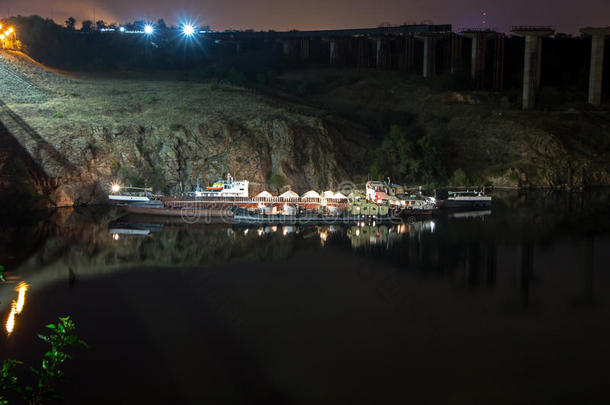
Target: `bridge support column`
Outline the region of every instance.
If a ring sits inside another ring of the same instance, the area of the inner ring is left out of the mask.
[[[392,65],[391,43],[388,39],[384,39],[378,38],[376,41],[376,67],[379,69],[391,69]]]
[[[493,90],[498,91],[503,91],[504,71],[505,45],[505,35],[501,35],[494,40],[494,60],[493,83]]]
[[[436,74],[436,38],[431,36],[424,36],[424,44],[423,67],[423,77],[426,78],[430,77]]]
[[[308,60],[310,56],[310,40],[308,39],[302,39],[300,42],[300,47],[299,51],[300,59],[303,60]]]
[[[367,68],[370,67],[370,56],[369,41],[366,37],[356,38],[357,44],[357,56],[356,63],[357,67]]]
[[[550,35],[554,32],[552,29],[544,27],[541,28],[529,27],[522,28],[518,27],[511,30],[517,34],[525,37],[525,52],[524,63],[523,86],[523,99],[522,106],[523,110],[528,110],[533,108],[535,104],[536,93],[540,85],[540,68],[542,60],[541,55],[542,37]]]
[[[462,34],[472,39],[471,62],[471,76],[477,88],[482,90],[485,86],[486,70],[487,41],[490,36],[496,35],[496,33],[492,31],[476,31],[464,31]]]
[[[345,65],[347,61],[347,43],[345,38],[333,38],[329,40],[330,44],[330,64],[336,66]]]
[[[411,72],[415,70],[415,38],[411,35],[405,37],[404,43],[405,45],[405,56],[404,54],[405,62],[405,71]]]
[[[330,56],[330,65],[336,65],[338,60],[337,55],[338,50],[337,49],[337,41],[333,39],[332,38],[329,42]]]
[[[451,48],[450,65],[450,69],[451,73],[455,73],[458,63],[462,56],[462,37],[458,35],[453,34],[451,37]]]
[[[282,41],[283,51],[284,56],[291,58],[296,56],[297,41],[293,39],[287,39]]]
[[[594,106],[601,106],[602,96],[603,71],[604,61],[605,42],[606,36],[610,35],[610,27],[603,28],[587,28],[581,29],[581,33],[592,36],[591,56],[590,69],[588,103]]]

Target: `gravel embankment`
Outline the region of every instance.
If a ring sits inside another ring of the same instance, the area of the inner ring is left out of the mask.
[[[34,104],[49,100],[57,94],[57,90],[74,81],[69,78],[46,69],[22,54],[8,51],[0,51],[0,99],[2,101],[9,104]]]

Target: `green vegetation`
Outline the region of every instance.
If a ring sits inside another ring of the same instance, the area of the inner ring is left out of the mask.
[[[272,173],[269,177],[267,183],[272,187],[278,191],[286,184],[286,180],[285,179],[282,175],[274,173]]]
[[[5,270],[4,266],[0,265],[0,282],[4,282],[6,281],[5,276]]]
[[[455,170],[452,176],[449,180],[449,185],[452,186],[464,186],[469,184],[469,181],[467,176],[465,172],[460,168],[456,170]]]
[[[59,112],[55,112],[52,116],[52,118],[58,119],[62,119],[65,118],[65,115]]]
[[[158,101],[159,99],[151,95],[148,95],[144,97],[143,101],[144,103],[149,105],[154,103]]]
[[[87,346],[85,342],[79,338],[73,333],[76,327],[70,317],[60,317],[58,323],[45,326],[51,332],[47,334],[39,334],[38,337],[49,345],[49,349],[44,355],[39,368],[28,366],[22,361],[10,359],[4,361],[0,374],[0,388],[3,393],[12,392],[22,399],[27,405],[40,405],[50,400],[57,400],[61,399],[53,386],[56,381],[66,378],[62,368],[65,362],[71,358],[67,351],[74,346]],[[27,369],[31,375],[32,383],[22,383],[15,369],[20,367]],[[8,405],[8,400],[0,396],[0,405]]]
[[[383,138],[380,145],[372,152],[373,161],[370,167],[370,173],[375,178],[384,178],[388,176],[408,182],[418,181],[428,184],[435,184],[443,179],[445,170],[441,162],[440,149],[440,139],[436,136],[426,134],[424,130],[415,126],[405,127],[398,125],[392,125],[387,136]]]

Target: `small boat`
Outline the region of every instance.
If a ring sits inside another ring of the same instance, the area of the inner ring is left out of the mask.
[[[443,208],[460,209],[482,209],[491,207],[492,203],[492,197],[485,195],[484,190],[480,191],[470,191],[460,191],[456,192],[450,191],[448,192],[449,196],[443,203]]]
[[[115,184],[111,186],[111,191],[108,197],[111,204],[121,206],[157,207],[162,207],[163,203],[155,198],[150,188],[124,187]]]

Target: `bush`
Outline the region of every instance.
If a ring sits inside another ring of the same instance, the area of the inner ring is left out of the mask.
[[[286,180],[285,179],[282,175],[274,173],[273,173],[269,176],[268,180],[268,184],[272,187],[276,189],[278,191],[286,184]]]
[[[143,100],[144,103],[149,105],[154,103],[159,100],[155,97],[151,95],[147,95]]]
[[[392,125],[388,134],[384,137],[379,146],[372,152],[373,160],[369,168],[371,175],[377,178],[384,178],[388,176],[399,179],[403,181],[433,183],[444,177],[444,170],[441,158],[440,136],[427,134],[424,130],[415,126],[405,127],[398,125]]]
[[[456,169],[453,174],[449,180],[449,185],[458,187],[461,186],[466,186],[470,183],[469,182],[468,178],[465,172],[460,168]]]

